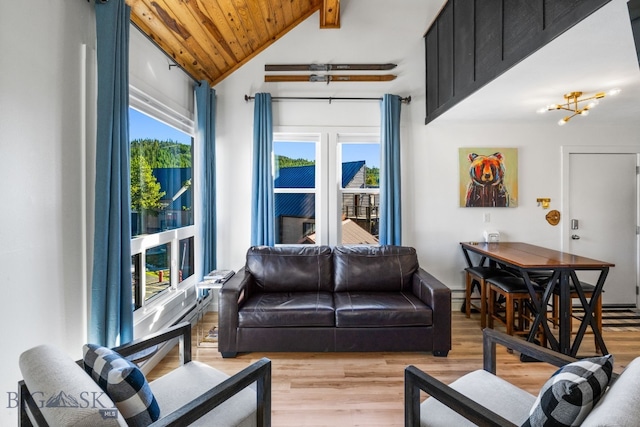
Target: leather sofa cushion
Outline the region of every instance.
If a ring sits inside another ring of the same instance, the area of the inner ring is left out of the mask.
[[[336,310],[336,327],[395,327],[418,326],[432,326],[432,310],[410,292],[340,292],[334,294],[334,298]]]
[[[335,326],[335,318],[333,296],[330,292],[274,292],[253,294],[239,310],[239,327],[296,327],[301,326],[312,327],[316,326],[329,327]]]
[[[271,247],[262,246],[258,247],[252,247],[248,250],[246,267],[255,280],[256,285],[262,292],[315,292],[320,291],[329,292],[333,291],[333,265],[331,248],[327,246],[304,246]]]
[[[336,246],[334,250],[335,292],[373,291],[380,292],[390,291],[398,292],[410,289],[412,276],[419,266],[415,249],[411,247],[393,246]]]

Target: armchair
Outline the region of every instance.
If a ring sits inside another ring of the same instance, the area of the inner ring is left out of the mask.
[[[183,426],[195,423],[199,425],[224,426],[248,425],[269,427],[271,423],[271,361],[265,358],[258,361],[231,377],[205,364],[191,360],[191,324],[183,323],[168,329],[112,349],[124,358],[171,340],[178,339],[180,352],[180,367],[149,383],[150,388],[160,408],[160,418],[150,426]],[[35,347],[24,352],[20,357],[20,368],[24,379],[18,382],[19,410],[19,426],[78,425],[127,425],[121,415],[114,411],[105,415],[105,408],[116,408],[112,400],[105,396],[100,398],[99,408],[82,404],[86,400],[85,396],[105,395],[92,378],[81,368],[83,360],[75,362],[59,349],[49,345]],[[61,391],[74,398],[80,405],[71,405],[51,407],[44,403],[46,399]],[[240,412],[244,413],[239,420],[235,420]],[[255,392],[250,386],[255,383]]]
[[[593,369],[594,373],[581,372],[577,379],[571,377],[577,365],[591,363],[591,359],[578,360],[492,329],[483,329],[483,368],[465,375],[449,385],[445,384],[414,366],[408,366],[405,370],[405,427],[430,426],[505,426],[537,425],[530,421],[541,414],[542,418],[556,416],[555,409],[548,410],[545,403],[553,392],[559,397],[557,407],[563,406],[563,410],[572,405],[566,413],[575,410],[583,427],[603,425],[635,426],[640,412],[636,405],[640,400],[640,357],[633,360],[620,375],[612,373],[613,362],[609,354],[597,359],[607,360],[602,366],[601,384],[594,386],[599,370]],[[541,389],[541,399],[496,376],[496,343],[532,358],[561,368]],[[586,393],[581,392],[573,393],[576,387],[588,387],[597,388],[597,393],[591,389]],[[420,403],[421,390],[431,396]],[[585,400],[576,402],[575,396]]]

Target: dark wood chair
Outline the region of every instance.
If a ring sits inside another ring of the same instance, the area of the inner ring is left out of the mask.
[[[488,301],[489,308],[488,319],[488,327],[493,329],[495,319],[504,324],[508,335],[528,335],[530,332],[530,326],[533,322],[533,313],[531,301],[531,295],[523,278],[512,276],[507,276],[501,277],[496,276],[486,280],[489,288]],[[539,327],[537,333],[540,341],[544,346],[546,342],[543,328]],[[537,285],[533,285],[539,299],[543,292],[543,288]]]
[[[475,309],[480,312],[480,320],[481,328],[484,329],[487,323],[487,289],[486,280],[492,277],[510,276],[512,274],[507,271],[496,267],[477,266],[473,267],[467,267],[465,270],[466,285],[465,292],[465,314],[467,318],[470,318],[472,310]],[[473,297],[473,291],[478,283],[479,291],[479,296],[476,298]]]

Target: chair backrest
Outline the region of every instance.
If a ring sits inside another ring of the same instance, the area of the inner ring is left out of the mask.
[[[112,401],[84,370],[63,351],[52,345],[40,345],[22,353],[19,359],[20,370],[26,386],[34,400],[35,406],[29,409],[34,417],[41,413],[47,424],[54,426],[65,426],[88,425],[104,427],[121,426],[127,425]]]

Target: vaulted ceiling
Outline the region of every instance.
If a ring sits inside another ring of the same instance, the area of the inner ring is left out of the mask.
[[[207,80],[212,86],[219,82],[318,10],[320,11],[320,28],[340,28],[340,0],[127,0],[127,4],[131,7],[131,21],[177,64],[197,80]]]

